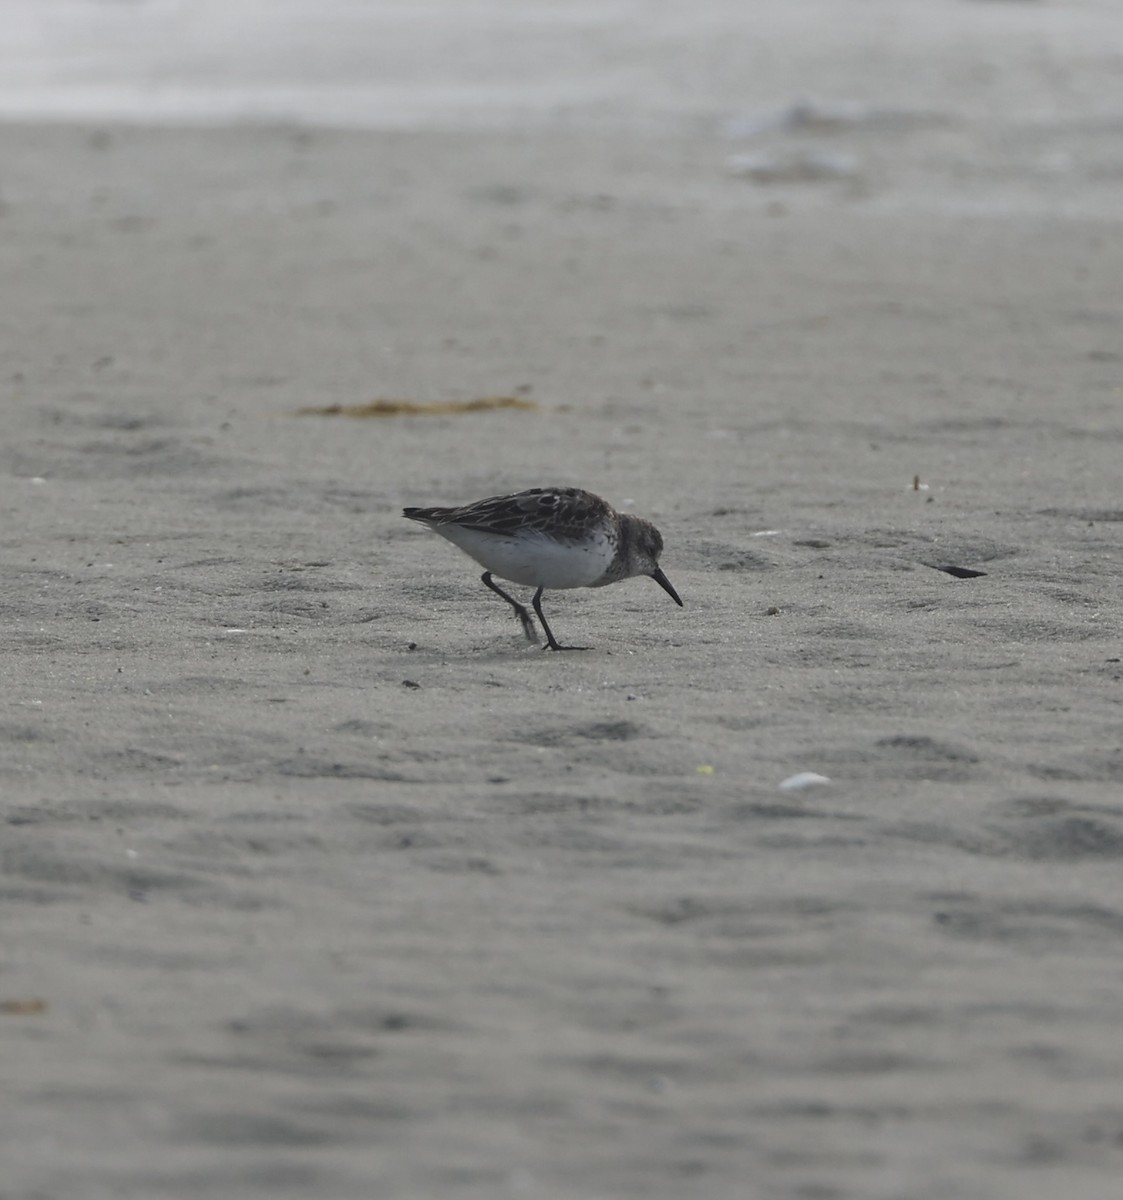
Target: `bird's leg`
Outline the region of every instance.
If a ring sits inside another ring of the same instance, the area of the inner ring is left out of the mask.
[[[541,605],[541,599],[544,589],[539,587],[533,597],[532,603],[547,638],[547,646],[543,648],[555,651],[576,650],[588,650],[592,647],[578,646],[562,646],[555,639],[544,616]]]
[[[484,572],[481,578],[483,583],[490,589],[511,605],[520,621],[527,640],[533,643],[539,642],[532,617],[526,607],[518,602],[494,583],[491,572]],[[547,629],[547,636],[553,641],[552,637]]]

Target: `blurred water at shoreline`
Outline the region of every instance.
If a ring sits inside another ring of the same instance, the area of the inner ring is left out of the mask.
[[[843,184],[854,194],[883,191],[886,174],[920,196],[965,183],[980,193],[1004,192],[1006,204],[1035,206],[1061,194],[1108,214],[1123,212],[1123,7],[1115,0],[766,0],[599,0],[414,0],[0,0],[0,120],[219,126],[252,122],[343,129],[422,130],[620,130],[652,136],[690,132],[726,139],[727,171],[750,187]]]
[[[267,120],[373,128],[526,122],[540,119],[650,122],[739,111],[809,94],[956,111],[981,103],[1012,105],[1028,117],[1058,116],[1066,109],[1123,114],[1123,7],[1110,0],[1069,0],[1046,5],[1028,0],[767,0],[698,0],[692,4],[639,0],[568,3],[563,0],[416,0],[412,3],[346,0],[0,0],[0,115],[12,119],[94,119],[150,123]],[[1108,76],[1097,81],[1097,58]]]

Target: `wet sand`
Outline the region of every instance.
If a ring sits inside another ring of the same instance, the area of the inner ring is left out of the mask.
[[[3,443],[2,943],[3,1199],[362,1197],[1087,1199],[1114,1196],[1123,1164],[1123,1055],[1117,1034],[1123,941],[1123,605],[1119,590],[1123,432],[1119,224],[1092,215],[876,203],[842,181],[778,191],[724,175],[718,134],[655,139],[569,130],[472,134],[2,128]],[[455,503],[549,481],[583,485],[656,521],[682,611],[649,580],[546,598],[555,633],[594,650],[557,656],[526,646],[512,616],[458,551],[400,518],[403,504]],[[297,408],[385,398],[429,402],[516,394],[540,409],[361,421],[291,415]],[[800,793],[778,785],[802,770],[833,781]]]

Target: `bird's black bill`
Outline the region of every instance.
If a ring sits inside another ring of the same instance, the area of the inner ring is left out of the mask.
[[[658,568],[650,575],[671,597],[680,607],[684,606],[683,602],[661,568]]]

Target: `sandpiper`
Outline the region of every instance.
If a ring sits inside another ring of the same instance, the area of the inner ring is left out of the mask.
[[[606,501],[587,491],[571,487],[540,487],[508,495],[487,498],[461,507],[404,508],[403,516],[422,523],[454,544],[485,568],[481,581],[513,607],[529,642],[538,640],[531,612],[496,584],[492,575],[537,589],[531,601],[551,650],[589,649],[559,645],[544,616],[540,602],[544,590],[605,586],[633,576],[650,575],[681,607],[683,602],[657,563],[663,548],[662,536],[652,524],[634,515],[617,513]]]

